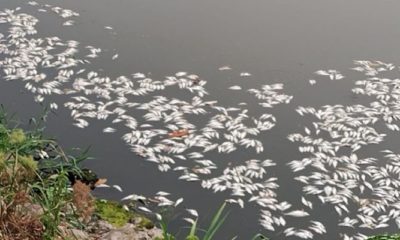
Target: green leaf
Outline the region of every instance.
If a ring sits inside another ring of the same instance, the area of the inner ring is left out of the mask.
[[[228,215],[229,214],[225,214],[221,219],[221,217],[226,205],[226,203],[223,203],[221,207],[220,207],[215,215],[212,220],[210,226],[209,226],[203,239],[206,240],[211,240],[213,236],[214,236],[216,232],[222,225]]]

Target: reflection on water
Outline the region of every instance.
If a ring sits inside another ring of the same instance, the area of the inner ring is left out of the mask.
[[[190,54],[196,53],[193,58],[178,49],[186,49],[190,36],[173,35],[160,26],[134,22],[133,34],[127,26],[126,1],[120,1],[120,14],[110,14],[110,22],[97,21],[93,13],[102,14],[107,3],[95,4],[89,0],[80,2],[43,4],[35,1],[6,3],[14,10],[3,10],[0,14],[0,63],[3,81],[1,90],[6,95],[9,89],[24,89],[33,95],[35,102],[45,105],[57,113],[68,117],[56,119],[69,127],[62,129],[55,124],[54,132],[76,132],[72,126],[88,131],[87,140],[105,148],[94,152],[103,156],[93,167],[114,181],[119,181],[125,192],[120,196],[109,191],[105,194],[121,198],[132,192],[154,193],[161,189],[185,198],[184,207],[195,208],[207,213],[212,202],[216,207],[223,199],[231,204],[234,211],[220,237],[225,238],[237,233],[242,240],[259,231],[273,238],[321,239],[365,239],[366,235],[394,231],[400,222],[400,197],[397,189],[400,182],[400,157],[397,153],[397,137],[400,103],[400,81],[395,79],[398,69],[394,64],[377,61],[355,61],[353,66],[344,66],[340,71],[332,69],[316,70],[318,65],[314,62],[307,67],[308,73],[302,67],[304,63],[287,63],[279,67],[287,70],[257,68],[261,56],[274,67],[288,51],[275,52],[277,59],[264,51],[247,50],[257,62],[253,68],[226,53],[217,56],[208,48],[223,49],[223,40],[214,37],[222,33],[225,38],[230,37],[235,29],[256,21],[250,18],[217,33],[215,26],[207,29],[201,25],[196,30],[208,34],[210,39],[201,38],[194,42]],[[170,8],[165,2],[150,1],[145,3],[138,0],[130,11],[146,10],[149,15],[169,19],[160,25],[172,24],[177,27],[183,24],[160,14],[161,7]],[[244,41],[248,47],[256,40],[257,29],[242,29],[239,35],[226,45],[233,46],[240,43],[235,54],[242,55]],[[191,11],[213,13],[221,11],[219,3],[212,9],[203,9],[211,3],[181,3],[177,0],[174,4],[186,15]],[[294,47],[284,44],[289,27],[282,21],[283,28],[274,29],[284,48]],[[265,2],[241,5],[244,14],[249,14],[254,6]],[[271,2],[271,6],[282,7],[296,16],[285,2]],[[227,18],[237,11],[238,3],[232,3],[228,8]],[[187,25],[202,23],[195,13]],[[174,53],[163,47],[183,43]],[[164,77],[159,73],[166,69],[174,69],[175,73]],[[25,97],[14,96],[9,101],[24,102]],[[212,16],[217,27],[223,20],[219,16]],[[171,205],[182,204],[180,199],[166,202]],[[68,136],[72,143],[77,135],[62,134]],[[192,28],[188,30],[194,36],[200,36]],[[159,192],[158,197],[168,196],[166,192]],[[70,5],[78,10],[70,10],[63,5]],[[228,229],[239,224],[244,228]],[[305,15],[303,22],[313,19]],[[186,57],[186,61],[180,61],[180,55]],[[143,72],[128,72],[133,68]],[[322,32],[330,36],[329,29]],[[128,49],[127,42],[134,42]],[[298,10],[305,11],[303,4]],[[118,163],[112,158],[121,158]],[[349,59],[361,56],[356,54]]]

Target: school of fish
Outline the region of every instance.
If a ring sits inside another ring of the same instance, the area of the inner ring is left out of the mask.
[[[24,82],[26,90],[32,93],[36,102],[47,105],[55,111],[60,107],[69,108],[75,127],[86,128],[93,120],[102,120],[109,124],[102,132],[120,134],[122,139],[135,155],[155,165],[162,172],[174,171],[179,173],[179,180],[198,182],[199,186],[214,192],[225,192],[231,195],[226,201],[244,208],[248,205],[257,206],[260,212],[259,221],[268,233],[279,231],[287,238],[300,239],[316,239],[329,235],[328,226],[324,226],[323,219],[313,219],[315,204],[331,208],[337,217],[337,226],[341,232],[340,238],[346,240],[362,240],[371,230],[384,229],[396,225],[400,228],[400,167],[400,155],[389,149],[382,149],[374,156],[365,156],[363,150],[372,145],[378,145],[388,137],[382,129],[396,132],[400,130],[400,80],[380,76],[399,69],[394,64],[377,61],[355,61],[352,70],[363,74],[365,79],[356,81],[352,93],[372,99],[369,104],[341,105],[328,105],[317,107],[299,106],[294,110],[306,119],[311,119],[301,132],[288,134],[287,138],[297,146],[299,159],[291,160],[286,166],[300,185],[302,194],[295,200],[282,200],[277,193],[279,176],[271,174],[278,163],[271,159],[263,159],[264,145],[259,136],[267,133],[279,122],[270,109],[290,103],[295,97],[285,94],[285,86],[280,83],[267,84],[247,90],[238,85],[227,87],[228,90],[239,91],[252,97],[264,111],[258,115],[253,114],[247,103],[243,102],[235,106],[222,106],[207,93],[207,81],[195,74],[182,72],[157,80],[140,73],[114,78],[92,68],[91,59],[101,57],[102,49],[92,46],[82,46],[79,42],[72,40],[65,41],[57,36],[39,37],[36,26],[39,22],[38,17],[23,12],[21,8],[0,10],[0,75],[3,80]],[[28,5],[36,8],[39,13],[55,14],[62,19],[62,26],[71,27],[79,16],[77,12],[56,6],[30,1]],[[344,80],[345,76],[337,70],[317,70],[315,79]],[[218,161],[218,156],[224,154],[235,157],[234,152],[252,152],[255,157],[248,159],[233,159],[228,163]],[[160,191],[155,198],[161,206],[178,206],[184,199],[174,201],[167,199],[168,193]],[[192,218],[185,218],[190,222],[199,216],[195,209],[187,209]],[[146,197],[132,194],[122,200],[138,200]],[[243,71],[238,77],[250,78],[252,74]],[[219,71],[232,71],[231,66],[222,66]],[[68,97],[66,102],[60,102],[56,96]],[[311,79],[310,85],[318,84],[318,80]],[[302,208],[296,207],[295,201],[301,202]],[[115,60],[120,56],[116,53],[110,60]],[[152,212],[147,208],[141,207],[143,212]],[[302,219],[301,227],[295,219]],[[111,26],[104,26],[108,30],[113,30]],[[114,185],[116,189],[121,190],[120,186]]]

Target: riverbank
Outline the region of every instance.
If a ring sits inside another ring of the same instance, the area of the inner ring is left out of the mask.
[[[66,239],[70,240],[97,239],[122,239],[151,239],[162,238],[162,233],[149,218],[131,209],[124,208],[120,203],[95,198],[91,192],[97,185],[105,183],[105,179],[98,178],[96,174],[87,169],[80,169],[80,163],[87,158],[85,150],[76,155],[67,153],[60,147],[54,139],[48,139],[42,135],[43,126],[35,120],[31,120],[32,130],[24,130],[18,127],[19,123],[8,118],[3,110],[0,114],[0,239],[7,240],[41,240]]]

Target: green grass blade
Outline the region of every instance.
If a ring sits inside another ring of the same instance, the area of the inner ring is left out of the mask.
[[[223,203],[221,207],[220,207],[215,215],[212,220],[210,226],[209,226],[203,239],[205,240],[209,240],[213,238],[212,237],[225,220],[228,214],[226,214],[221,220],[221,216],[226,206],[226,203]]]
[[[215,234],[225,221],[228,215],[229,215],[228,213],[223,216],[223,217],[218,219],[218,220],[213,227],[214,228],[209,228],[206,233],[206,237],[205,235],[204,240],[212,240],[212,239]]]
[[[191,229],[190,230],[189,236],[195,236],[195,235],[197,228],[197,218],[196,220],[192,225]]]
[[[219,220],[226,205],[226,203],[223,203],[221,207],[219,208],[217,212],[213,218],[209,228],[213,228],[217,223]]]
[[[257,234],[250,240],[267,240],[270,239],[265,236],[261,234]]]

